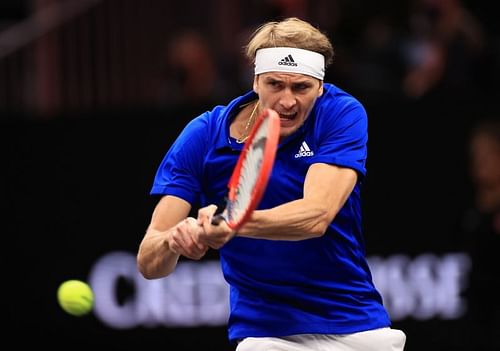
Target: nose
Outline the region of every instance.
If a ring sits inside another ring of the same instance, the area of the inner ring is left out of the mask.
[[[288,110],[292,108],[296,103],[296,99],[291,89],[285,89],[282,94],[280,98],[279,103],[282,105],[284,109]]]

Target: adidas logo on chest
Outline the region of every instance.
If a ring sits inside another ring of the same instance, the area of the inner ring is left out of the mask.
[[[305,157],[309,157],[314,155],[314,152],[309,148],[308,144],[304,141],[303,141],[297,154],[295,154],[295,158]]]

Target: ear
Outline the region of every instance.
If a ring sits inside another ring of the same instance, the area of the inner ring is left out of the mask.
[[[258,94],[258,81],[259,75],[255,75],[254,77],[253,86],[253,91]]]
[[[323,85],[323,81],[320,81],[320,86],[318,92],[318,97],[322,96],[324,91]]]

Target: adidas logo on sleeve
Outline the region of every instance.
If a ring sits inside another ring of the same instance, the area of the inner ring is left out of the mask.
[[[297,154],[295,154],[295,158],[305,157],[309,157],[314,155],[314,152],[309,148],[308,144],[304,141],[303,141]]]
[[[289,55],[285,57],[277,63],[279,64],[277,65],[281,65],[292,66],[297,67],[298,65],[294,60],[291,54],[289,54]]]

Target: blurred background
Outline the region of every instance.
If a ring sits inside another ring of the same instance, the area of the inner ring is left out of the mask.
[[[144,281],[135,269],[135,255],[157,199],[148,196],[157,167],[171,143],[189,120],[218,104],[224,104],[251,88],[253,69],[243,58],[242,49],[252,31],[263,22],[293,15],[309,21],[331,37],[337,55],[325,79],[355,95],[366,107],[369,118],[369,150],[367,182],[364,191],[365,232],[367,252],[375,280],[396,327],[404,330],[408,337],[406,350],[500,350],[500,301],[492,286],[500,281],[497,253],[500,249],[500,107],[500,32],[493,2],[482,0],[381,0],[215,0],[211,1],[117,0],[1,0],[0,5],[0,148],[2,163],[0,201],[3,211],[3,262],[7,337],[16,335],[15,344],[105,346],[113,350],[128,350],[159,345],[174,350],[235,350],[226,340],[227,288],[219,270],[216,251],[210,252],[201,262],[182,261],[173,276],[155,281]],[[57,305],[56,288],[68,278],[90,282],[97,298],[93,313],[83,317],[70,316]]]

